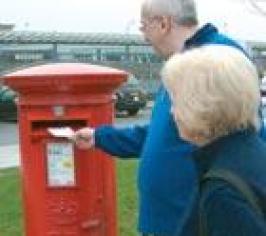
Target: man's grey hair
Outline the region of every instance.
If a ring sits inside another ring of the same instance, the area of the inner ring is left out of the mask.
[[[183,25],[187,26],[196,25],[198,24],[198,20],[195,2],[194,0],[143,0],[142,9],[142,13],[145,15],[155,15],[172,16],[177,24],[179,25]]]

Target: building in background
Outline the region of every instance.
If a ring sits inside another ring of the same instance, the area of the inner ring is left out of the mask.
[[[113,67],[125,70],[141,79],[143,86],[152,92],[157,89],[159,82],[159,72],[161,67],[162,61],[154,52],[152,48],[148,43],[144,41],[140,35],[100,33],[70,33],[48,32],[14,31],[11,31],[0,34],[0,75],[18,69],[22,67],[35,65],[54,62],[78,62],[94,64],[99,64]]]
[[[0,75],[22,67],[54,62],[78,62],[104,65],[125,70],[139,78],[144,88],[153,93],[157,90],[159,83],[159,78],[162,61],[154,52],[152,48],[140,35],[126,34],[94,33],[73,33],[51,32],[21,31],[12,31],[14,25],[0,24]],[[266,42],[240,42],[249,53],[259,69],[260,73],[266,72]]]

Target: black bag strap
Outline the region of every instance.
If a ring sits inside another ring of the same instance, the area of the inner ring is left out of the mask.
[[[244,180],[240,177],[229,170],[223,169],[212,169],[206,173],[203,177],[200,182],[200,191],[202,192],[204,188],[205,183],[209,181],[216,180],[220,180],[224,181],[229,184],[235,189],[243,195],[243,196],[252,207],[255,211],[256,213],[262,217],[263,217],[263,214],[256,196],[252,190]],[[207,222],[204,221],[203,215],[204,211],[203,202],[202,198],[200,196],[199,220],[199,224],[200,236],[207,236],[206,230]]]

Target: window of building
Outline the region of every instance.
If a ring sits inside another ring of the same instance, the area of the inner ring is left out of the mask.
[[[39,53],[29,53],[23,52],[25,53],[15,53],[15,60],[20,61],[31,61],[42,60],[43,58],[43,54]]]

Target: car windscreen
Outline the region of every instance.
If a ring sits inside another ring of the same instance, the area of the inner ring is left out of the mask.
[[[130,89],[133,88],[138,88],[140,87],[140,83],[137,78],[133,76],[129,76],[127,82],[123,84],[123,86],[121,87]]]

